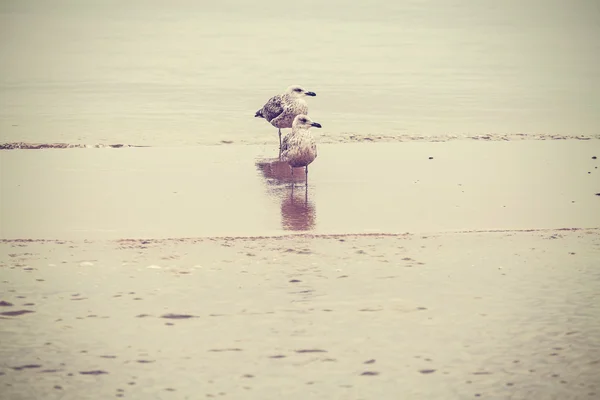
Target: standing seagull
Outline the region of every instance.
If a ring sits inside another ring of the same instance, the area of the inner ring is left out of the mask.
[[[281,128],[292,128],[292,124],[296,116],[302,114],[308,114],[308,106],[304,98],[306,96],[317,96],[314,92],[307,91],[299,85],[293,85],[288,88],[285,93],[272,97],[261,109],[256,112],[255,117],[259,117],[264,118],[279,130],[280,154],[282,150],[281,148],[282,144],[281,133]]]
[[[292,127],[292,132],[284,137],[281,149],[281,159],[289,164],[291,168],[292,178],[293,176],[293,168],[301,167],[305,167],[306,185],[308,185],[308,165],[314,161],[317,156],[316,142],[310,132],[311,127],[321,128],[321,124],[314,122],[306,115],[301,114],[295,117]]]

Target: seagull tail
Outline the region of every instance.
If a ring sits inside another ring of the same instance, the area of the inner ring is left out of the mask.
[[[263,109],[259,110],[255,113],[255,117],[265,118],[264,117],[262,113],[262,110]]]

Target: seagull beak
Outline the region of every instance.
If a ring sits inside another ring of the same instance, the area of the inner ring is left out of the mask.
[[[322,127],[320,123],[314,122],[310,124],[312,125],[311,126],[315,127],[320,128]]]
[[[312,97],[316,96],[316,93],[312,92],[309,91],[309,92],[304,93],[308,96],[314,96]]]

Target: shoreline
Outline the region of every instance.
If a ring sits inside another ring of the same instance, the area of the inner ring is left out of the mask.
[[[494,229],[423,232],[388,233],[384,232],[378,233],[309,233],[299,232],[268,235],[240,236],[229,235],[219,236],[177,237],[151,238],[140,237],[136,238],[131,237],[114,239],[99,239],[95,240],[85,239],[62,239],[58,238],[50,239],[20,238],[0,239],[0,244],[35,243],[62,244],[69,243],[73,244],[110,243],[138,243],[142,244],[193,243],[213,241],[283,240],[292,238],[311,239],[334,239],[357,238],[403,238],[410,239],[458,235],[499,234],[541,233],[582,232],[592,234],[600,231],[600,227],[562,227],[560,228],[520,229]]]
[[[368,135],[342,134],[333,137],[325,134],[320,134],[318,139],[319,143],[326,144],[380,143],[397,143],[420,142],[431,143],[461,141],[481,141],[485,142],[512,141],[583,140],[600,140],[600,135],[528,134],[491,134],[469,135],[434,135],[430,136],[416,135]],[[217,142],[213,142],[190,144],[180,144],[175,146],[163,145],[130,144],[118,143],[111,144],[99,143],[76,143],[50,142],[46,143],[32,142],[10,142],[0,143],[0,150],[18,150],[51,149],[98,148],[122,148],[193,147],[232,145],[270,145],[276,141],[243,141],[221,140]]]

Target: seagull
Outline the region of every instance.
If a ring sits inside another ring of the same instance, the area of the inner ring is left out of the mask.
[[[306,90],[300,86],[296,85],[292,85],[282,94],[272,97],[261,109],[256,112],[255,117],[265,118],[269,122],[278,129],[280,146],[280,154],[282,145],[281,128],[292,128],[292,124],[296,116],[301,114],[308,115],[308,106],[304,98],[306,96],[316,96],[316,93]]]
[[[295,117],[292,126],[292,132],[284,137],[281,148],[281,159],[289,164],[291,168],[292,177],[293,179],[293,168],[301,167],[305,167],[306,185],[308,185],[308,165],[316,159],[317,155],[316,143],[310,132],[311,127],[322,128],[321,124],[313,121],[307,115],[301,114]]]

